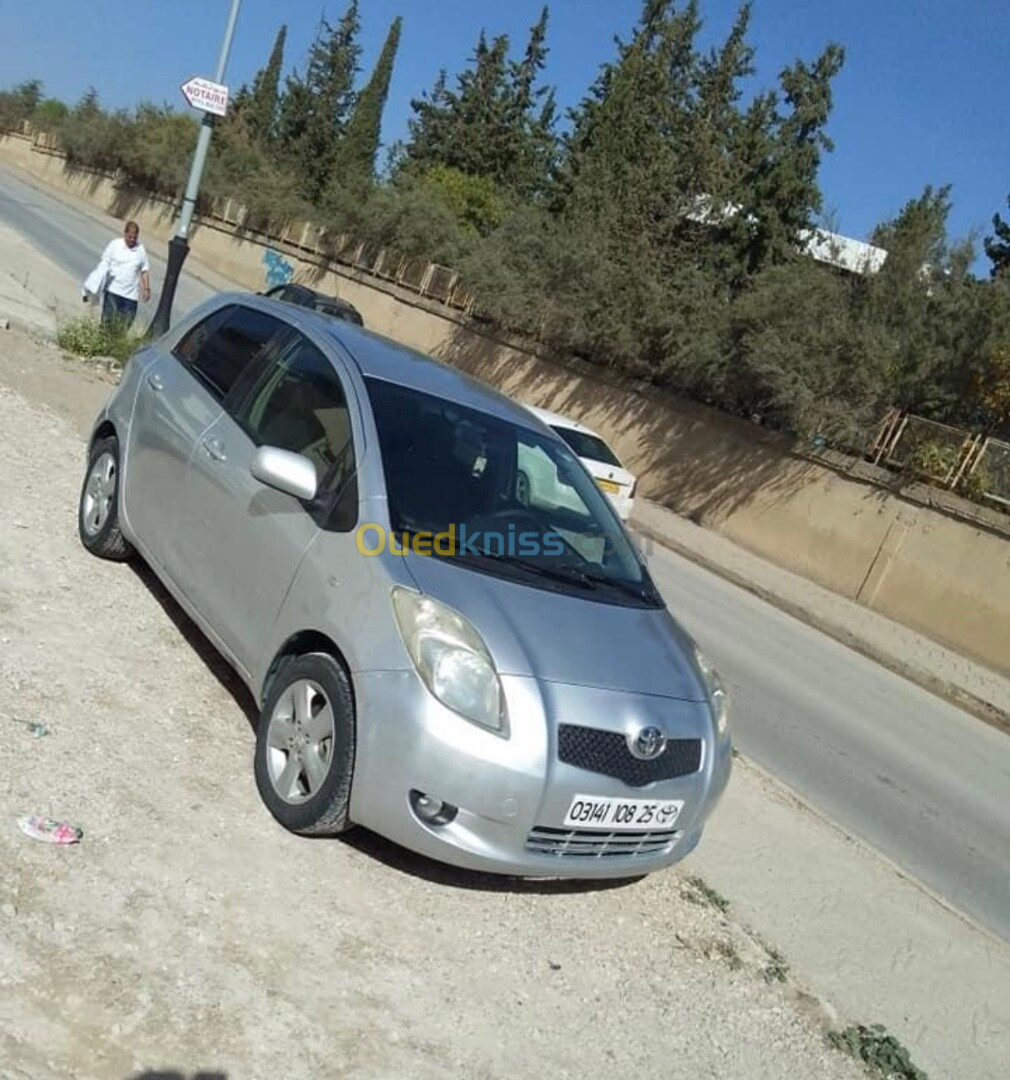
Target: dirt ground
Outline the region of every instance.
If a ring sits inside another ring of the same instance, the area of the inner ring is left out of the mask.
[[[862,1070],[826,1045],[824,1010],[791,982],[776,982],[767,950],[691,881],[691,864],[637,882],[597,887],[513,883],[449,870],[409,855],[360,829],[341,840],[310,841],[283,832],[261,804],[252,777],[253,710],[237,681],[147,571],[92,560],[78,544],[75,511],[83,464],[82,421],[110,385],[96,375],[68,383],[69,365],[52,362],[53,411],[36,407],[5,385],[0,393],[0,850],[0,1078],[172,1078],[464,1077],[468,1080],[525,1077],[855,1078]],[[29,812],[68,820],[84,829],[83,843],[68,849],[39,844],[21,835],[15,822]],[[19,378],[43,378],[27,353]],[[3,337],[5,356],[27,338]]]

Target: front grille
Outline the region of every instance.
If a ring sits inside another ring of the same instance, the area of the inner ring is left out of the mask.
[[[563,829],[544,827],[534,827],[527,836],[526,849],[534,853],[562,857],[601,858],[611,856],[646,856],[666,853],[673,847],[680,835],[679,831],[671,830],[632,832],[616,832]]]
[[[637,787],[694,773],[701,767],[702,744],[700,739],[670,739],[660,757],[647,761],[636,758],[630,751],[624,735],[616,732],[561,723],[559,727],[559,758],[564,763],[617,779],[630,786]]]

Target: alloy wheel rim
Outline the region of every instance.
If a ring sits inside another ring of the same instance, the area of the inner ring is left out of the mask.
[[[115,458],[111,452],[106,451],[99,456],[91,467],[85,486],[82,502],[82,521],[84,529],[89,536],[96,536],[105,525],[110,515],[116,493],[117,477],[117,467]]]
[[[300,805],[317,794],[329,776],[335,739],[335,720],[332,706],[322,687],[314,680],[302,679],[294,682],[281,694],[270,716],[267,737],[267,768],[272,787],[278,796],[289,805]]]

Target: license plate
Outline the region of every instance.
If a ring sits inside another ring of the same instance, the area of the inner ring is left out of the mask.
[[[613,831],[650,831],[658,829],[669,829],[673,827],[684,804],[682,800],[641,800],[575,795],[564,820],[564,826]]]
[[[610,481],[599,479],[597,482],[598,486],[605,492],[609,494],[618,494],[620,490],[619,485]]]

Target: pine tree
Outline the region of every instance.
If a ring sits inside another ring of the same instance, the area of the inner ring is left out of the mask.
[[[409,142],[404,146],[401,167],[408,168],[418,164],[422,169],[438,162],[444,162],[448,154],[449,134],[452,124],[450,110],[451,96],[447,88],[447,74],[445,69],[440,69],[431,91],[423,91],[421,97],[410,101],[410,106],[415,115],[408,120]]]
[[[725,223],[739,257],[740,273],[751,276],[766,266],[780,264],[799,257],[822,206],[822,196],[817,179],[822,152],[832,152],[833,144],[825,131],[832,107],[831,83],[844,64],[844,49],[831,43],[811,66],[800,59],[780,74],[781,95],[769,91],[754,98],[741,123],[735,146],[738,174],[733,214]]]
[[[993,216],[993,223],[994,235],[984,239],[984,251],[992,264],[991,271],[991,278],[996,279],[1010,278],[1010,222],[1004,221],[998,213]],[[1010,206],[1010,195],[1006,203]]]
[[[752,5],[748,2],[740,8],[730,33],[721,49],[712,51],[701,63],[698,79],[698,110],[696,132],[699,173],[693,180],[693,185],[713,199],[732,199],[734,185],[738,177],[736,162],[736,142],[741,132],[741,117],[738,104],[741,96],[739,81],[754,74],[754,49],[747,40]]]
[[[100,116],[102,112],[97,89],[92,85],[85,91],[73,110],[73,115],[76,120],[87,120]]]
[[[261,146],[268,147],[273,143],[276,134],[279,100],[278,92],[287,32],[287,25],[282,25],[278,32],[266,67],[260,70],[255,77],[246,110],[248,129],[253,140]]]
[[[356,39],[360,28],[358,0],[351,0],[338,25],[332,28],[324,19],[311,49],[304,79],[296,72],[289,76],[280,106],[278,159],[298,177],[304,197],[313,203],[318,201],[333,167],[354,101],[354,85],[357,74],[360,49]]]
[[[565,158],[559,179],[560,207],[568,217],[590,222],[625,247],[641,244],[660,250],[667,249],[672,231],[704,190],[692,189],[691,179],[697,172],[694,140],[696,87],[700,61],[693,44],[701,25],[695,0],[676,12],[673,0],[647,0],[631,41],[618,43],[618,59],[603,66],[587,97],[572,114],[573,128],[565,143]]]
[[[461,73],[453,110],[453,124],[450,130],[449,160],[444,163],[472,175],[486,175],[496,180],[506,172],[509,153],[507,134],[507,90],[506,61],[509,45],[508,36],[501,35],[493,39],[489,45],[482,31],[475,53],[473,69]]]
[[[883,267],[868,285],[867,316],[890,340],[890,351],[880,353],[881,366],[891,372],[893,404],[925,411],[940,407],[946,395],[942,388],[945,372],[953,366],[950,349],[943,344],[950,327],[946,309],[951,287],[963,278],[964,256],[948,242],[947,223],[951,210],[950,185],[935,189],[928,185],[920,197],[908,201],[894,219],[882,223],[872,232],[871,242],[889,252]]]
[[[501,35],[489,40],[482,30],[468,67],[457,77],[455,90],[447,89],[445,73],[441,71],[432,92],[410,102],[415,115],[409,122],[410,135],[403,168],[414,174],[424,174],[436,167],[445,167],[473,177],[487,178],[502,191],[530,199],[546,186],[556,149],[554,132],[555,108],[553,91],[535,85],[546,60],[545,38],[548,14],[546,7],[532,31],[523,60],[509,62],[509,37]]]
[[[374,180],[375,162],[380,142],[382,116],[387,98],[402,27],[402,17],[396,17],[391,25],[384,45],[371,78],[359,95],[347,125],[346,132],[339,147],[329,182],[330,189],[340,186],[356,188],[367,187]]]
[[[545,43],[550,9],[545,4],[538,21],[532,28],[523,59],[511,65],[511,92],[508,116],[508,132],[513,144],[511,154],[512,163],[507,175],[508,187],[521,197],[531,199],[545,191],[549,183],[557,155],[557,140],[554,130],[556,115],[555,94],[553,88],[536,86],[538,79],[546,65],[548,50]]]

